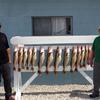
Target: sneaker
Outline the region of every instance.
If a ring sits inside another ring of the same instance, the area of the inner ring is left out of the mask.
[[[15,99],[12,95],[11,97],[10,95],[9,100],[15,100]]]
[[[91,97],[89,98],[94,98],[99,97],[99,94],[98,94],[93,93],[89,95]]]

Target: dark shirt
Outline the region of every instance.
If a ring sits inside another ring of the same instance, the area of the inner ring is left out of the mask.
[[[8,62],[8,57],[7,50],[9,47],[8,41],[6,35],[4,33],[0,32],[0,65],[3,64],[9,63]]]
[[[94,61],[96,62],[100,62],[100,36],[96,37],[93,43],[92,49],[94,53],[95,57]]]

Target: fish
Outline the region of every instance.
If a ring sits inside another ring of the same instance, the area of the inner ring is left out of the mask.
[[[90,64],[89,61],[90,63],[90,58],[92,47],[90,44],[88,47],[88,57],[87,61],[88,59],[87,63],[88,61],[88,66]],[[90,65],[92,68],[93,66],[94,65]]]
[[[77,71],[77,68],[80,67],[81,63],[80,65],[81,61],[81,46],[77,46],[77,61],[75,70]]]
[[[34,65],[36,64],[37,56],[37,49],[34,47],[32,51],[32,63],[31,61],[32,65],[31,70],[34,70]]]
[[[89,47],[88,45],[85,45],[85,57],[84,66],[86,67],[88,63],[88,59]]]
[[[68,65],[70,56],[69,57],[70,53],[70,49],[66,47],[65,47],[64,51],[64,55],[63,66],[63,72],[66,73],[66,66]]]
[[[84,67],[85,57],[85,47],[83,46],[81,46],[81,63],[80,67]]]
[[[27,71],[29,69],[31,65],[32,55],[32,50],[31,46],[28,50],[28,54],[27,65],[26,69],[27,67]]]
[[[21,71],[22,64],[23,58],[23,47],[20,47],[18,53],[18,71]]]
[[[61,61],[62,57],[61,58],[62,54],[62,51],[58,46],[55,53],[55,55],[54,68],[54,73],[56,74],[57,73],[57,69]]]
[[[77,48],[76,47],[72,47],[72,51],[71,64],[71,70],[69,71],[74,72],[76,68],[77,55]]]
[[[18,65],[18,48],[16,47],[14,48],[13,57],[13,69],[16,70],[16,66]]]
[[[47,54],[47,55],[46,68],[46,73],[48,74],[49,73],[49,69],[51,65],[51,64],[53,61],[53,51],[51,47],[48,47]]]
[[[28,54],[28,50],[25,46],[24,48],[23,53],[23,69],[25,69],[27,65]]]
[[[41,47],[40,50],[39,57],[40,55],[38,65],[38,73],[41,74],[42,73],[41,70],[42,66],[44,62],[45,56],[44,48]]]

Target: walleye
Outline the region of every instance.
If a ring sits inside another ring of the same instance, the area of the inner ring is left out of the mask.
[[[34,47],[32,51],[32,65],[31,69],[34,70],[34,65],[36,64],[37,56],[37,49]]]
[[[27,55],[28,50],[25,46],[23,52],[23,69],[26,68],[27,63],[28,53]]]
[[[53,52],[52,48],[48,47],[47,53],[47,57],[46,68],[46,73],[48,74],[49,73],[49,69],[53,60]]]
[[[28,50],[28,55],[27,64],[27,68],[28,70],[31,64],[32,56],[32,50],[31,46]]]
[[[22,64],[23,58],[23,47],[20,47],[18,53],[18,71],[21,71]]]
[[[92,47],[93,46],[89,46],[88,49],[88,64],[90,64],[90,58]],[[92,66],[94,65],[89,65]]]
[[[67,49],[66,46],[64,50],[64,54],[63,67],[63,71],[65,74],[66,70],[66,66],[68,65],[69,61],[69,57],[70,53],[69,55],[70,51],[68,47]]]
[[[76,69],[75,69],[76,71],[79,66],[80,68],[81,63],[80,65],[81,61],[81,46],[77,46],[77,58]]]
[[[18,48],[16,47],[14,48],[13,59],[13,65],[14,65],[13,69],[16,70],[16,66],[18,65]]]
[[[54,73],[56,74],[57,73],[57,69],[61,61],[61,57],[62,51],[58,46],[55,53],[55,57],[54,68]]]
[[[38,73],[41,74],[41,69],[44,62],[45,56],[44,52],[44,48],[41,47],[40,50],[39,57],[40,55],[38,65]]]
[[[88,63],[88,59],[89,47],[88,45],[85,45],[85,57],[84,66],[86,67]]]
[[[85,47],[83,46],[81,46],[81,63],[80,67],[83,67],[84,66],[85,58]]]
[[[71,72],[75,71],[76,69],[75,70],[76,66],[77,56],[77,48],[76,47],[72,47],[72,52],[71,65]]]

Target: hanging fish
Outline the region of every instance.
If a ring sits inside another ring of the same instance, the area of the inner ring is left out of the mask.
[[[87,60],[89,66],[90,57],[92,48],[91,44],[89,47],[88,45],[88,62]]]
[[[62,50],[58,47],[57,48],[55,53],[55,57],[54,68],[54,73],[56,74],[57,73],[57,69],[61,61]]]
[[[72,47],[72,52],[71,65],[71,72],[75,71],[77,58],[77,48],[76,47]]]
[[[16,66],[18,65],[18,48],[16,48],[18,47],[14,48],[13,59],[13,65],[14,65],[13,69],[16,70]]]
[[[84,66],[86,67],[88,63],[88,57],[89,49],[88,51],[89,46],[87,45],[85,45],[85,57]]]
[[[34,46],[32,53],[32,65],[31,69],[34,70],[34,65],[36,64],[37,56],[37,50]]]
[[[49,73],[49,69],[53,60],[53,52],[52,48],[48,47],[47,53],[47,57],[46,68],[46,73],[48,74]]]
[[[23,58],[23,47],[20,47],[18,53],[18,71],[21,71],[22,64]]]
[[[28,50],[28,54],[27,65],[27,69],[29,69],[31,64],[32,56],[32,49],[31,46]]]
[[[81,63],[80,67],[84,67],[85,57],[85,47],[83,46],[81,46]]]
[[[81,64],[80,65],[81,61],[81,46],[77,46],[77,62],[75,70],[77,70],[78,66],[79,68]]]
[[[27,55],[28,50],[25,46],[24,48],[23,53],[23,69],[25,69],[27,64],[27,63],[28,53]]]
[[[44,52],[44,48],[41,47],[40,50],[40,55],[39,53],[40,58],[39,56],[38,68],[38,73],[41,74],[41,69],[44,62],[45,56]]]
[[[66,70],[66,66],[67,66],[69,62],[69,60],[70,56],[69,58],[70,53],[69,55],[70,51],[68,47],[67,49],[66,46],[64,50],[64,54],[63,67],[63,71],[65,74]]]

